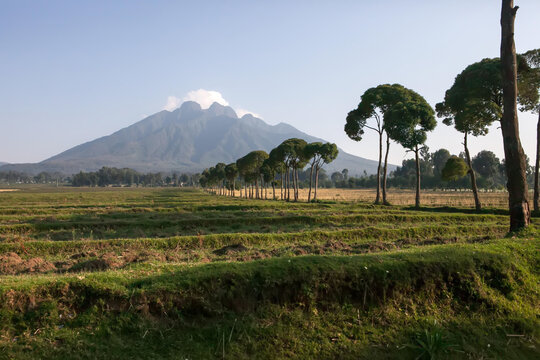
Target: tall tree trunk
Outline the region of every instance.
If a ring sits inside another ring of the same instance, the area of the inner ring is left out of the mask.
[[[287,167],[286,178],[286,187],[287,197],[287,201],[290,201],[290,167]]]
[[[298,170],[296,167],[295,172],[295,180],[296,188],[295,197],[295,201],[298,201],[299,199],[299,181]]]
[[[273,200],[276,200],[276,194],[275,185],[275,181],[272,181],[273,196]]]
[[[505,154],[505,160],[508,184],[510,219],[510,230],[514,231],[526,227],[530,224],[530,209],[528,201],[528,188],[526,176],[526,168],[525,155],[520,140],[517,107],[517,64],[514,37],[514,25],[516,12],[519,7],[514,7],[514,0],[502,0],[501,21],[501,63],[503,84],[503,112],[501,123]]]
[[[536,159],[535,163],[534,186],[534,195],[533,200],[535,213],[536,212],[540,211],[539,206],[539,177],[540,155],[540,108],[538,109],[539,115],[539,117],[537,125],[537,138]]]
[[[284,182],[283,169],[280,173],[281,180],[280,185],[280,200],[283,200],[284,198],[283,190]]]
[[[317,165],[315,173],[315,182],[314,197],[314,201],[318,200],[317,199],[318,180],[319,176],[319,168]]]
[[[414,151],[415,152],[416,170],[416,190],[415,203],[415,207],[418,208],[420,207],[420,172],[419,153],[419,149],[417,144]]]
[[[235,197],[235,179],[233,179],[233,184],[232,193],[232,197]]]
[[[293,168],[292,175],[293,194],[294,201],[297,201],[296,184],[296,168]]]
[[[381,172],[382,154],[382,150],[383,144],[382,146],[383,136],[383,131],[379,132],[379,156],[378,160],[377,177],[377,188],[375,204],[379,204],[380,202],[381,182]]]
[[[389,203],[387,200],[387,171],[388,159],[390,144],[390,140],[388,135],[387,133],[386,144],[386,151],[385,155],[383,171],[382,186],[383,204],[385,205],[389,205]]]
[[[476,177],[474,169],[472,168],[472,164],[470,154],[468,147],[468,134],[469,133],[465,132],[464,139],[464,146],[466,159],[469,169],[468,171],[470,175],[473,194],[475,202],[475,207],[477,211],[481,211],[481,205],[478,193],[478,190],[476,181]]]
[[[255,193],[256,199],[259,199],[259,186],[258,177],[256,177],[255,180],[255,191],[256,191]]]
[[[313,168],[314,164],[313,163],[311,164],[310,173],[309,187],[308,198],[308,202],[312,201],[311,200],[312,183],[313,173]]]

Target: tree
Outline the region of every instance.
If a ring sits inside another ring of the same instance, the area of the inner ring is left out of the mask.
[[[321,152],[323,145],[321,142],[314,142],[308,144],[305,148],[305,153],[307,158],[310,159],[310,168],[309,183],[308,202],[312,201],[311,200],[312,187],[313,177],[313,172],[316,161],[322,157]]]
[[[481,209],[476,180],[476,176],[472,166],[470,153],[468,147],[468,136],[482,136],[486,134],[490,125],[502,117],[502,87],[501,64],[500,59],[486,59],[470,65],[457,76],[451,88],[446,91],[444,101],[436,105],[437,115],[444,118],[443,122],[447,125],[454,125],[455,129],[464,134],[465,158],[469,167],[469,172],[477,211]],[[520,92],[519,100],[522,107],[528,109],[538,101],[538,77],[524,59],[520,58],[518,69],[520,76],[519,86]]]
[[[534,174],[534,194],[533,199],[534,209],[536,212],[540,211],[539,204],[540,191],[539,186],[540,149],[540,101],[536,103],[530,103],[525,106],[521,105],[520,111],[532,111],[537,113],[539,117],[537,124],[537,137],[536,156]],[[531,71],[527,74],[526,79],[533,79],[529,82],[536,82],[536,93],[526,94],[528,97],[533,98],[536,94],[538,97],[538,92],[540,88],[540,49],[534,49],[536,50],[531,50],[521,55],[521,59],[526,62]],[[532,87],[527,87],[525,88],[534,91],[534,86]],[[524,91],[521,88],[520,95],[520,100]],[[519,77],[519,71],[518,74],[518,79],[524,77]]]
[[[338,171],[331,173],[331,180],[336,184],[344,180],[344,178],[342,173]]]
[[[308,144],[305,148],[305,157],[309,159],[310,169],[309,182],[308,203],[311,199],[313,181],[314,169],[315,171],[315,195],[318,183],[318,175],[321,168],[325,163],[330,163],[336,158],[338,153],[337,146],[334,144],[328,143],[315,142]],[[348,169],[344,169],[342,173],[345,178],[348,173]],[[313,198],[316,199],[316,194]]]
[[[188,174],[181,174],[179,178],[178,179],[178,180],[182,185],[183,186],[188,183],[189,179],[189,178]]]
[[[463,159],[457,156],[451,156],[447,161],[441,172],[442,179],[446,181],[454,181],[459,179],[465,176],[469,171],[469,167]]]
[[[319,180],[319,174],[324,164],[330,163],[336,159],[338,155],[339,151],[335,143],[326,143],[314,142],[316,143],[311,143],[306,146],[306,155],[308,159],[311,159],[310,163],[311,167],[310,172],[310,185],[308,198],[308,202],[312,201],[311,200],[311,192],[312,184],[313,170],[315,170],[315,188],[313,200],[317,200],[317,192]],[[348,170],[344,168],[345,173],[348,174]],[[344,174],[342,171],[342,177]]]
[[[493,185],[498,177],[500,165],[500,161],[494,153],[490,151],[486,150],[481,150],[472,160],[472,166],[476,172],[487,180]]]
[[[246,155],[236,161],[237,168],[239,176],[244,179],[244,196],[247,200],[248,196],[248,192],[249,172],[250,171],[249,164],[249,160]],[[239,196],[242,196],[241,192]]]
[[[255,198],[261,198],[259,191],[259,181],[262,175],[261,168],[263,163],[269,156],[266,152],[261,150],[257,150],[249,153],[242,158],[237,161],[238,170],[240,174],[243,174],[246,183],[251,182],[255,182]]]
[[[284,141],[278,147],[278,151],[282,156],[286,168],[287,176],[286,174],[287,192],[287,201],[290,201],[290,175],[292,175],[293,195],[296,202],[298,199],[298,169],[302,169],[307,165],[307,161],[305,148],[308,144],[305,140],[297,138],[292,138]],[[290,170],[292,170],[292,174],[290,174]]]
[[[218,186],[218,190],[217,190],[219,195],[224,195],[224,184],[226,177],[225,169],[226,165],[225,163],[218,163],[214,168],[213,177],[217,186]]]
[[[419,154],[421,149],[427,138],[427,132],[433,130],[437,124],[434,115],[434,111],[424,98],[410,89],[406,89],[406,92],[402,98],[402,101],[391,107],[385,115],[385,124],[386,130],[390,138],[397,142],[410,151],[415,152],[416,172],[416,188],[415,207],[420,208],[420,163]]]
[[[455,86],[447,90],[444,102],[436,104],[437,115],[444,118],[443,123],[448,126],[454,125],[455,129],[464,134],[464,139],[463,143],[468,170],[470,176],[472,189],[475,202],[475,207],[477,211],[481,211],[481,203],[479,198],[475,171],[472,166],[472,162],[468,146],[468,136],[482,136],[488,133],[488,128],[492,123],[498,119],[498,111],[485,111],[484,102],[471,96],[463,85],[468,86],[472,83],[471,78],[467,76],[467,69],[457,77],[455,81]]]
[[[520,141],[517,102],[518,91],[517,84],[517,62],[514,39],[514,28],[515,18],[518,7],[514,7],[514,0],[502,0],[501,21],[501,67],[503,98],[503,114],[501,120],[507,177],[508,181],[507,185],[509,196],[510,224],[510,230],[515,231],[528,226],[530,222],[530,210],[528,200],[528,189],[526,175],[525,155]]]
[[[228,182],[231,187],[231,194],[233,198],[235,195],[235,180],[238,175],[238,169],[236,163],[231,163],[227,165],[226,164],[224,171],[225,171],[225,175]]]
[[[361,101],[356,109],[349,112],[346,119],[345,131],[350,138],[356,141],[361,141],[366,129],[372,130],[378,133],[379,137],[379,154],[377,174],[377,190],[375,203],[380,203],[381,181],[381,168],[383,149],[383,136],[386,130],[385,126],[386,120],[385,115],[393,106],[401,101],[406,92],[405,88],[398,84],[384,84],[367,90],[361,97]],[[387,162],[390,145],[390,138],[387,133],[386,142],[386,148],[383,173],[382,186],[383,203],[387,203],[386,195]],[[369,122],[370,119],[374,120],[374,125]]]
[[[440,177],[442,173],[442,170],[446,164],[446,163],[451,156],[450,152],[446,149],[439,149],[432,154],[432,159],[434,170],[434,175]]]
[[[281,180],[280,183],[281,190],[280,199],[283,200],[283,180],[284,170],[285,166],[283,161],[282,156],[279,151],[275,148],[270,152],[269,156],[263,163],[261,170],[263,175],[264,181],[272,186],[272,197],[275,201],[277,199],[276,194],[276,186],[278,182],[276,178],[277,173],[280,173]]]
[[[280,173],[280,179],[281,177],[280,186],[280,199],[283,200],[284,198],[283,190],[285,170],[286,169],[284,156],[283,149],[278,146],[270,151],[269,156],[268,164],[271,168],[275,169],[275,171]]]

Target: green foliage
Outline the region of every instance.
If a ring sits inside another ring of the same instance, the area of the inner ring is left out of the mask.
[[[238,168],[236,164],[237,163],[231,163],[226,166],[224,170],[225,171],[225,175],[228,181],[232,182],[238,175]]]
[[[447,161],[442,171],[442,179],[447,181],[456,180],[463,177],[468,173],[469,169],[466,163],[462,158],[455,156],[451,156]]]
[[[440,176],[441,176],[442,172],[442,170],[444,167],[447,161],[451,156],[450,152],[446,149],[440,149],[431,154],[431,157],[433,165],[433,171],[435,175]]]
[[[3,194],[0,210],[0,256],[16,251],[24,261],[38,256],[60,267],[62,263],[79,264],[74,269],[0,276],[0,357],[20,359],[43,358],[55,359],[208,358],[343,358],[347,359],[412,358],[426,352],[450,357],[522,359],[538,357],[538,324],[539,238],[535,224],[526,232],[506,237],[506,216],[494,210],[478,214],[466,213],[465,209],[428,209],[414,211],[404,207],[332,202],[290,203],[218,197],[192,189],[53,188],[46,191],[33,189]],[[109,257],[133,262],[115,268],[87,269],[82,263]],[[70,238],[58,242],[55,236],[65,231]],[[24,244],[9,236],[24,235]],[[87,231],[94,231],[95,240],[89,240]],[[0,259],[0,270],[7,264]]]
[[[450,349],[456,348],[456,345],[448,341],[448,337],[444,335],[440,329],[435,328],[431,331],[427,329],[423,332],[416,335],[414,343],[405,345],[412,349],[418,350],[419,353],[416,359],[423,359],[434,360],[439,359],[449,352]]]
[[[412,90],[406,89],[403,99],[394,106],[391,107],[385,115],[385,128],[390,138],[399,143],[406,148],[410,149],[414,149],[425,142],[427,138],[427,132],[431,131],[435,128],[437,123],[434,117],[434,111],[424,98]]]
[[[243,157],[237,160],[236,164],[238,169],[239,174],[248,182],[256,181],[260,177],[261,173],[261,168],[264,162],[270,156],[264,151],[261,150],[257,151],[253,151],[249,153]]]
[[[472,165],[475,171],[485,178],[493,178],[499,175],[501,171],[500,170],[501,162],[493,152],[487,150],[483,150],[478,153],[472,160]]]
[[[436,105],[437,115],[442,118],[444,123],[449,126],[453,125],[459,132],[472,134],[474,136],[481,136],[487,134],[489,126],[495,121],[500,120],[502,113],[502,80],[500,60],[496,59],[486,59],[470,65],[457,76],[451,88],[446,91],[444,101]],[[540,86],[540,71],[531,67],[524,56],[518,56],[518,101],[523,110],[529,110],[537,107],[539,97],[538,90]]]
[[[306,155],[305,148],[307,146],[307,142],[305,140],[297,138],[291,138],[281,143],[278,147],[279,151],[283,156],[284,161],[287,166],[300,169],[304,167],[307,163],[308,159]]]
[[[315,143],[310,143],[305,146],[304,151],[305,152],[304,157],[308,159],[311,159],[311,163],[315,168],[320,169],[325,164],[327,164],[335,160],[339,152],[339,151],[335,143],[329,143],[313,142]]]
[[[352,139],[356,141],[360,141],[365,132],[366,128],[374,130],[381,133],[385,130],[386,115],[391,108],[397,104],[404,101],[407,96],[407,89],[399,84],[384,84],[367,90],[361,97],[361,101],[357,108],[348,113],[346,120],[345,129],[346,134]],[[375,119],[377,126],[368,125],[369,119]]]
[[[519,54],[517,57],[518,65],[518,103],[521,111],[533,111],[537,113],[540,113],[540,49],[533,49],[535,50],[530,50],[523,54]]]

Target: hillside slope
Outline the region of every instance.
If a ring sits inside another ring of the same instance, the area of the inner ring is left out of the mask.
[[[287,124],[268,125],[264,121],[249,114],[239,118],[232,108],[215,103],[209,108],[203,110],[197,102],[184,102],[181,107],[171,112],[164,110],[110,135],[79,145],[37,164],[11,164],[0,167],[0,171],[14,170],[32,173],[43,171],[57,171],[68,174],[84,171],[94,171],[104,166],[132,168],[141,171],[175,171],[196,172],[220,162],[231,163],[252,150],[264,150],[269,151],[286,139],[294,137],[302,138],[309,142],[325,141],[304,133]],[[333,163],[326,166],[327,171],[340,171],[346,167],[351,175],[376,172],[377,162],[348,154],[341,150],[339,156]]]

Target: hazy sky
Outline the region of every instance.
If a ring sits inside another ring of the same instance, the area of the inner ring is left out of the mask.
[[[364,90],[385,83],[400,83],[420,93],[433,105],[441,100],[457,74],[472,62],[499,55],[501,0],[403,1],[396,0],[308,1],[78,1],[0,0],[0,162],[38,162],[78,144],[113,132],[167,107],[171,108],[191,91],[203,89],[219,92],[210,95],[224,98],[233,108],[258,114],[270,124],[286,122],[310,134],[334,142],[354,155],[377,159],[377,137],[373,133],[357,144],[343,133],[346,113],[356,107]],[[516,23],[516,44],[518,52],[540,47],[540,0],[515,0],[519,8]],[[462,150],[460,134],[439,122],[439,126],[429,137],[428,144],[432,150],[444,147],[457,154]],[[529,157],[534,158],[535,137],[537,116],[523,113],[520,117],[522,142]],[[471,141],[471,152],[488,149],[503,157],[500,129],[494,126],[489,135]],[[394,144],[389,161],[399,165],[405,156],[405,151]]]

